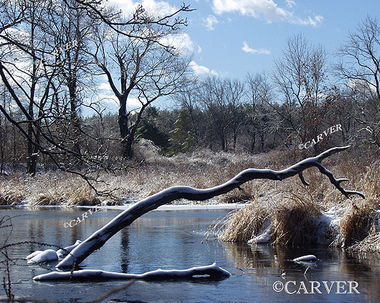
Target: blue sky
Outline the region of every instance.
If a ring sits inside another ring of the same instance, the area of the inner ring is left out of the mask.
[[[280,57],[288,39],[299,33],[303,33],[310,42],[324,47],[327,52],[329,61],[333,62],[338,48],[342,46],[347,38],[349,31],[355,31],[359,23],[367,16],[380,17],[380,0],[363,1],[353,0],[305,0],[301,1],[269,0],[200,0],[188,2],[196,11],[188,14],[189,26],[185,29],[194,45],[193,60],[197,65],[207,67],[203,71],[213,72],[223,77],[236,78],[243,78],[247,72],[254,73],[273,70],[273,61]]]
[[[234,0],[192,0],[184,3],[196,10],[182,15],[188,19],[188,25],[182,34],[172,39],[172,43],[181,49],[184,53],[192,56],[191,68],[201,77],[214,75],[225,78],[238,79],[244,79],[247,73],[255,74],[265,72],[269,74],[273,71],[274,61],[281,58],[284,49],[289,38],[301,33],[313,44],[322,46],[326,50],[329,62],[333,63],[337,60],[336,51],[344,44],[350,31],[355,31],[358,26],[367,16],[380,17],[380,0]],[[139,0],[108,0],[110,4],[120,7],[124,12],[129,13],[140,3],[151,13],[163,15],[171,12],[180,7],[183,1]],[[103,83],[102,88],[108,87],[104,92],[115,106],[117,103],[107,84]],[[168,100],[156,102],[159,107],[169,105]],[[132,98],[128,101],[131,107],[138,105]]]

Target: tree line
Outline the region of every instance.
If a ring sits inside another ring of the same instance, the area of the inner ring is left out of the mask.
[[[349,36],[340,50],[338,63],[333,66],[329,65],[324,47],[313,45],[303,34],[290,37],[272,72],[257,74],[247,74],[243,80],[228,79],[219,77],[197,78],[190,68],[191,58],[184,55],[170,41],[187,26],[186,14],[191,14],[192,8],[185,4],[163,15],[153,15],[140,5],[129,15],[107,5],[101,0],[0,0],[0,150],[1,172],[8,165],[26,167],[27,172],[34,176],[38,167],[60,169],[85,175],[89,171],[112,168],[115,164],[133,158],[133,144],[142,137],[151,140],[167,155],[207,148],[218,151],[242,151],[256,153],[279,147],[293,149],[314,138],[330,127],[340,125],[336,133],[313,145],[313,151],[318,152],[331,145],[351,143],[380,145],[380,29],[376,18],[367,17]],[[99,89],[99,82],[105,83],[118,103],[118,113],[105,115],[105,107]],[[174,109],[155,108],[156,100],[170,98],[176,105]],[[137,106],[133,109],[129,105],[132,99]]]

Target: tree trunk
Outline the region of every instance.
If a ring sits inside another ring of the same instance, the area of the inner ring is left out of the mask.
[[[35,153],[34,152],[34,146],[32,141],[33,135],[33,126],[32,121],[28,121],[28,129],[27,148],[27,171],[30,175],[34,176],[36,174],[37,158]],[[29,108],[29,113],[32,117],[33,115],[33,108],[30,108],[34,105],[32,104]]]
[[[260,133],[260,140],[261,148],[261,152],[264,151],[265,140],[264,137],[265,135],[263,131]]]
[[[81,146],[80,139],[81,129],[80,120],[78,114],[77,90],[77,85],[76,80],[70,77],[68,80],[68,84],[70,103],[70,111],[71,133],[74,144],[73,147],[73,151],[79,155],[81,154]],[[80,161],[80,166],[82,163],[82,161]]]
[[[131,149],[131,145],[129,137],[130,131],[129,132],[128,119],[127,110],[126,106],[127,98],[126,96],[120,96],[119,99],[120,104],[118,120],[119,125],[120,135],[122,142],[122,154],[124,158],[130,158]]]
[[[256,133],[254,132],[251,136],[251,153],[253,154],[254,152],[256,140]]]

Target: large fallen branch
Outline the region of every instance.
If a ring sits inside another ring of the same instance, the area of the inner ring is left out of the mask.
[[[100,270],[81,270],[70,272],[51,272],[46,274],[42,274],[32,278],[37,281],[66,280],[87,280],[85,281],[92,280],[100,281],[109,280],[128,280],[132,279],[149,280],[187,279],[195,279],[204,278],[216,280],[226,278],[230,276],[229,272],[219,267],[214,264],[206,266],[193,267],[188,269],[180,270],[164,270],[160,269],[140,274],[132,274],[111,272]]]
[[[322,165],[322,160],[336,153],[346,150],[350,146],[332,148],[318,155],[318,156],[305,159],[286,169],[278,171],[267,169],[248,169],[243,171],[227,182],[221,185],[207,189],[199,189],[183,186],[170,187],[139,202],[121,213],[103,227],[94,233],[79,245],[56,266],[57,268],[72,267],[78,265],[85,259],[95,250],[103,246],[105,242],[122,229],[144,214],[174,200],[180,199],[195,200],[206,200],[211,198],[228,192],[251,180],[260,179],[283,180],[293,176],[298,175],[304,185],[308,185],[301,173],[308,168],[317,167],[321,173],[327,176],[332,184],[345,196],[358,195],[364,198],[362,193],[355,191],[345,190],[341,185],[341,183],[349,180],[344,178],[336,179],[333,174]]]

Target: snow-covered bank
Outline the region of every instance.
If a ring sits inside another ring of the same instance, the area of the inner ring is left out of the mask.
[[[163,205],[152,211],[189,211],[198,210],[202,211],[213,210],[235,210],[240,209],[246,206],[246,203],[231,203],[209,204],[189,204],[175,204]],[[129,204],[108,206],[110,205],[88,206],[79,206],[69,207],[72,209],[82,209],[84,210],[97,208],[97,211],[108,210],[125,210],[133,206],[137,203],[131,203]],[[67,207],[60,205],[51,205],[31,206],[27,204],[13,206],[14,208],[37,209],[67,209]],[[10,208],[10,206],[0,206],[0,208]]]
[[[181,211],[204,210],[231,210],[243,208],[246,204],[240,203],[222,203],[218,204],[197,204],[169,205],[163,205],[152,211]],[[123,210],[134,206],[136,204],[128,204],[130,205],[120,206],[105,206],[104,209],[108,209]]]
[[[304,234],[303,237],[309,243],[324,245],[328,245],[335,241],[339,235],[340,223],[341,222],[345,212],[344,208],[333,207],[326,211],[323,211],[310,220],[310,226],[313,226],[313,229]],[[248,244],[259,244],[270,243],[276,241],[275,231],[278,224],[278,222],[274,222],[270,219],[264,220],[264,222],[258,232],[253,234],[251,239],[248,240]]]
[[[269,244],[296,247],[311,245],[333,246],[345,248],[355,248],[361,251],[380,251],[380,241],[379,232],[380,212],[378,208],[378,201],[374,199],[350,201],[339,205],[334,205],[327,208],[314,200],[308,200],[301,196],[283,196],[279,194],[271,200],[260,199],[229,215],[223,222],[220,229],[219,237],[222,241],[233,242],[245,242],[249,244]]]

